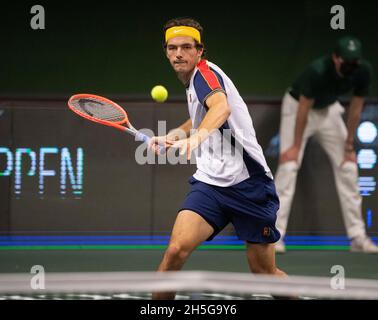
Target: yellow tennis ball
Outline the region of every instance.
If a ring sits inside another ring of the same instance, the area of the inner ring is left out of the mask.
[[[168,95],[168,91],[167,90],[164,86],[160,85],[156,85],[158,86],[153,87],[151,91],[151,95],[154,100],[158,102],[163,102],[167,99]]]

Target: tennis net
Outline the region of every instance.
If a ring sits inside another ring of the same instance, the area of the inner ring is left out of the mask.
[[[378,280],[356,279],[346,278],[342,287],[336,287],[332,282],[332,278],[318,277],[290,276],[286,278],[281,278],[268,275],[257,275],[246,273],[191,271],[181,271],[177,272],[101,272],[79,273],[46,273],[44,278],[43,285],[36,288],[33,284],[33,274],[0,274],[0,299],[151,299],[151,292],[162,292],[177,291],[176,299],[217,300],[236,300],[271,299],[279,297],[286,298],[296,297],[300,299],[354,299],[358,300],[373,299],[378,299]]]

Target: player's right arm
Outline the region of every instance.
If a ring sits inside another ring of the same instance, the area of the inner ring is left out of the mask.
[[[310,99],[302,95],[299,98],[299,103],[296,118],[296,122],[294,134],[294,138],[293,145],[287,150],[282,153],[280,157],[280,163],[284,163],[290,161],[298,161],[299,152],[302,144],[303,136],[305,128],[307,123],[308,115],[314,103],[314,99]]]
[[[191,119],[188,119],[187,121],[178,127],[170,131],[167,135],[167,140],[174,141],[176,141],[188,137],[192,128],[192,123]]]
[[[187,138],[189,135],[192,128],[192,122],[190,118],[188,120],[178,127],[174,129],[171,130],[167,135],[163,136],[158,136],[152,137],[149,143],[149,147],[151,148],[157,153],[159,152],[159,148],[158,145],[163,146],[164,146],[165,149],[169,149],[173,143],[175,141]]]

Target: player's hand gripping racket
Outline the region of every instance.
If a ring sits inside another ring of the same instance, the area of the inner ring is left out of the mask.
[[[91,94],[76,94],[71,97],[68,102],[69,108],[74,112],[84,118],[104,125],[113,127],[135,136],[135,140],[144,142],[148,144],[150,140],[148,136],[140,132],[133,127],[128,118],[126,111],[116,103],[106,98]],[[160,147],[160,153],[163,153],[163,147]]]

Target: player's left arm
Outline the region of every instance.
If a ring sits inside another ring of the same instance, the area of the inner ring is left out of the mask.
[[[186,152],[189,158],[192,151],[196,149],[199,145],[209,137],[212,133],[223,125],[231,114],[231,110],[228,104],[226,94],[222,91],[217,91],[208,97],[205,102],[208,110],[205,116],[199,126],[196,132],[187,139],[178,141],[171,146],[180,149],[180,154],[185,154]]]
[[[347,121],[347,138],[345,142],[345,154],[344,161],[351,161],[356,162],[356,155],[354,149],[354,136],[360,120],[360,116],[364,106],[365,98],[358,96],[353,96],[351,100],[348,112]]]

